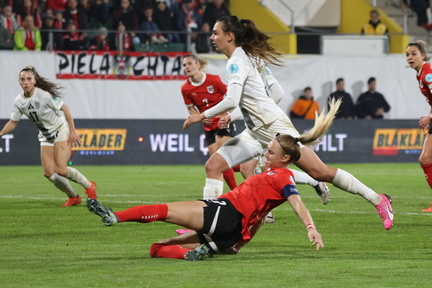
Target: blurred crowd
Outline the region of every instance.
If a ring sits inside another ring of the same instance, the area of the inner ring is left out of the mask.
[[[191,37],[196,53],[211,53],[215,51],[210,44],[209,39],[213,26],[217,19],[225,15],[230,15],[227,0],[0,0],[0,49],[21,50],[97,50],[108,51],[113,50],[134,51],[138,45],[174,43],[186,43],[187,37]]]

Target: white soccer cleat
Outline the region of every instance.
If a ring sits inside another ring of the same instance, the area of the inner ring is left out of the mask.
[[[316,192],[321,198],[322,203],[325,205],[330,201],[330,197],[331,195],[329,191],[329,187],[327,186],[326,182],[318,182],[318,184],[314,186],[314,188]]]

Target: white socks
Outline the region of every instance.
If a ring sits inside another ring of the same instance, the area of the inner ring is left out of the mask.
[[[74,191],[68,180],[64,177],[59,175],[56,173],[55,173],[49,177],[47,177],[57,188],[63,192],[70,198],[78,197],[77,196],[77,195]]]
[[[314,186],[318,185],[319,182],[308,175],[307,173],[303,172],[293,169],[288,169],[293,173],[296,184],[307,184],[314,187]]]
[[[224,182],[219,180],[210,178],[206,178],[205,182],[205,186],[203,190],[203,199],[206,200],[210,199],[214,199],[218,197],[223,194],[223,184]]]
[[[337,187],[353,194],[358,194],[360,195],[374,205],[378,205],[381,201],[381,196],[368,187],[362,183],[356,178],[351,174],[341,169],[338,169],[333,180],[332,184]]]
[[[72,181],[81,185],[86,189],[92,186],[89,180],[76,169],[71,167],[67,167],[67,173],[66,178],[67,178]]]

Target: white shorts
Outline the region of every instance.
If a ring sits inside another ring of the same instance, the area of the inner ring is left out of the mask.
[[[66,121],[63,125],[61,125],[59,129],[54,133],[55,137],[53,139],[49,140],[40,132],[39,131],[38,137],[41,146],[54,146],[55,143],[63,141],[67,141],[70,133],[68,125]]]
[[[246,128],[243,132],[225,143],[217,152],[223,157],[230,167],[233,167],[254,158],[255,157],[264,154],[270,141],[275,138],[278,133],[295,137],[299,137],[300,135],[291,122],[288,117],[279,119],[268,125],[261,127],[254,131],[252,131]],[[304,146],[300,144],[300,148]]]

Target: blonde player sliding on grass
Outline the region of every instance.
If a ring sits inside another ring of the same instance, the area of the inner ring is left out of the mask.
[[[57,188],[65,193],[70,198],[61,206],[65,207],[78,205],[81,201],[81,197],[74,191],[69,182],[68,179],[83,186],[88,197],[97,198],[95,183],[86,179],[78,170],[67,166],[67,162],[70,156],[71,145],[81,145],[81,140],[76,132],[73,119],[69,108],[63,102],[59,91],[61,87],[38,74],[35,68],[31,66],[27,66],[19,72],[19,83],[23,91],[15,98],[11,117],[0,132],[0,136],[9,133],[15,129],[24,114],[31,120],[39,130],[38,138],[40,142],[41,160],[44,172],[44,176],[52,182]],[[61,110],[65,116],[61,116]]]
[[[419,126],[422,130],[428,130],[423,146],[422,152],[419,159],[420,164],[424,172],[424,174],[429,185],[432,189],[432,137],[431,139],[432,130],[432,68],[431,64],[426,62],[430,60],[426,53],[426,43],[422,41],[416,41],[407,45],[406,52],[406,59],[409,66],[417,72],[417,79],[421,93],[425,96],[427,101],[431,107],[430,114],[427,116],[420,117]],[[422,210],[424,212],[432,212],[432,201],[429,208]]]
[[[234,166],[245,162],[262,153],[266,146],[277,133],[286,134],[298,138],[299,134],[286,114],[265,94],[265,87],[257,69],[260,61],[271,64],[279,65],[281,53],[274,49],[268,42],[270,37],[259,31],[251,20],[241,19],[235,16],[224,16],[217,21],[213,29],[213,33],[210,38],[218,51],[224,53],[229,59],[227,65],[228,80],[227,95],[220,103],[200,114],[190,115],[183,125],[185,130],[192,124],[237,108],[231,115],[221,117],[220,122],[225,125],[234,120],[242,113],[247,129],[240,134],[227,142],[214,154],[210,157],[206,164],[206,183],[204,189],[204,195],[220,195],[223,187],[222,172]],[[394,216],[392,211],[390,197],[383,194],[378,194],[362,183],[351,174],[341,169],[330,167],[323,163],[311,148],[302,146],[302,157],[294,163],[313,178],[320,181],[330,182],[337,187],[353,194],[358,194],[375,206],[377,212],[382,219],[385,229],[390,229],[393,224]]]
[[[315,228],[313,220],[308,210],[304,205],[297,190],[291,170],[287,169],[290,163],[298,161],[301,155],[301,146],[314,144],[317,139],[324,134],[331,125],[335,114],[341,102],[331,102],[328,114],[322,114],[316,118],[314,127],[307,132],[295,138],[289,135],[278,135],[268,143],[268,149],[264,154],[267,171],[248,178],[235,189],[217,198],[198,201],[188,201],[151,205],[139,205],[123,211],[114,212],[97,201],[90,198],[86,202],[89,211],[101,217],[106,226],[110,226],[120,222],[136,222],[147,223],[155,221],[162,221],[179,225],[192,230],[179,236],[163,240],[153,244],[150,249],[150,257],[173,258],[191,260],[201,260],[209,254],[220,253],[237,253],[242,246],[249,242],[264,222],[266,215],[274,208],[288,201],[294,211],[306,227],[309,240],[318,250],[324,246],[320,235]]]

